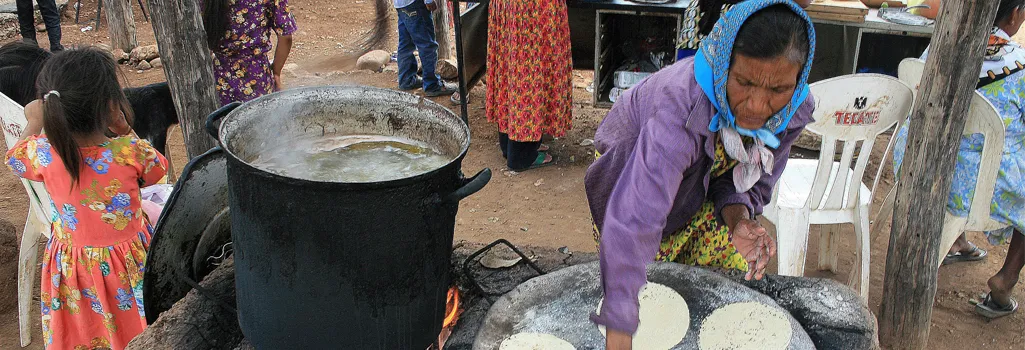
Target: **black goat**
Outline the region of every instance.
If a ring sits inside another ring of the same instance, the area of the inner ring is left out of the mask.
[[[166,143],[168,129],[172,126],[178,124],[178,117],[167,82],[162,82],[135,88],[125,88],[124,92],[131,106],[135,116],[132,126],[138,136],[151,142],[156,149],[163,154],[167,155]],[[51,54],[35,45],[15,41],[0,47],[0,92],[23,106],[39,97],[35,84],[36,79],[43,65]]]

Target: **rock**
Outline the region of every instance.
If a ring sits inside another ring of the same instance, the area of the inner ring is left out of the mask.
[[[580,142],[580,146],[585,146],[583,147],[591,146],[594,144],[594,140],[592,139],[585,139]]]
[[[569,342],[579,349],[601,349],[606,341],[589,317],[602,296],[598,261],[568,267],[528,280],[502,296],[492,304],[474,339],[474,349],[498,349],[500,343],[510,335],[525,331],[550,334]],[[807,327],[789,314],[786,308],[767,296],[710,270],[673,263],[655,262],[647,266],[648,280],[671,288],[677,292],[687,301],[691,317],[690,333],[673,349],[698,349],[698,331],[705,319],[712,311],[733,303],[742,302],[757,302],[786,314],[791,326],[792,336],[788,350],[815,349],[816,345],[806,331]],[[843,346],[838,349],[865,349]],[[817,347],[821,349],[834,349],[838,347]]]
[[[153,68],[161,68],[162,66],[162,61],[160,57],[154,59],[149,62],[150,64]]]
[[[444,59],[437,62],[437,74],[446,80],[452,80],[458,78],[458,69],[455,61],[453,60]]]
[[[385,66],[390,62],[390,55],[387,51],[381,50],[375,50],[369,52],[358,58],[357,63],[357,68],[361,70],[367,70],[375,72],[381,72]]]
[[[134,48],[130,54],[131,61],[134,62],[149,61],[159,57],[159,53],[157,45],[150,45],[146,46],[141,46]]]
[[[149,62],[145,61],[141,61],[137,66],[138,69],[141,70],[147,70],[152,69],[152,65]]]
[[[121,51],[121,52],[118,58],[118,62],[122,64],[130,62],[130,54],[126,52]]]
[[[44,32],[46,31],[46,27],[45,24],[37,24],[35,28],[37,32]]]
[[[803,130],[794,143],[794,146],[797,147],[809,150],[817,151],[821,149],[821,137],[810,132],[806,130]]]

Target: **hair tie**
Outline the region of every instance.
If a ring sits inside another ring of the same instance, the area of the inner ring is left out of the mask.
[[[60,98],[61,96],[59,92],[55,90],[52,90],[50,91],[44,95],[43,100],[45,101],[51,96],[49,95],[54,95]]]

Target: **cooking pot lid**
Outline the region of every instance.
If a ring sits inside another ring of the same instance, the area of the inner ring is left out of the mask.
[[[191,290],[192,286],[186,282],[186,278],[199,282],[204,276],[197,276],[196,272],[208,272],[207,266],[193,266],[196,255],[208,256],[231,239],[230,225],[227,225],[228,192],[225,154],[219,147],[193,159],[187,164],[173,190],[154,229],[147,259],[143,285],[144,307],[148,324],[152,324],[161,313],[168,310]],[[206,258],[197,260],[205,263]]]

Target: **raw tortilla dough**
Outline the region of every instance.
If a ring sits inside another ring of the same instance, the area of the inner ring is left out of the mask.
[[[702,322],[699,338],[699,349],[706,350],[732,349],[737,350],[751,349],[766,350],[782,350],[788,348],[792,335],[792,327],[789,319],[784,312],[761,303],[753,302],[745,302],[731,304],[715,310]]]
[[[574,346],[568,342],[552,335],[539,333],[518,333],[507,339],[501,343],[499,350],[575,350]]]
[[[632,343],[634,349],[653,350],[667,350],[679,344],[688,332],[690,320],[689,309],[683,297],[672,288],[659,284],[648,282],[640,291],[638,296],[639,302],[639,322],[637,331],[634,335]],[[606,329],[603,325],[599,325],[599,329],[603,336],[606,336]],[[598,313],[600,313],[603,300],[598,303]]]

